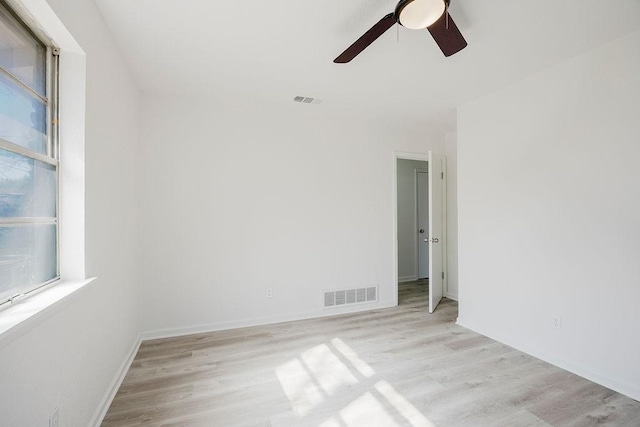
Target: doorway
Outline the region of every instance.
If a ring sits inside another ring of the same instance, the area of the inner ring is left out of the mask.
[[[429,155],[408,153],[394,153],[395,180],[394,185],[396,203],[394,207],[395,245],[396,297],[398,299],[399,283],[413,282],[428,285],[429,301],[429,311],[433,312],[444,295],[446,287],[446,257],[445,214],[446,199],[445,158],[429,152]]]
[[[398,281],[402,283],[429,278],[429,244],[423,240],[429,235],[428,196],[428,161],[397,159],[397,230],[398,252]]]

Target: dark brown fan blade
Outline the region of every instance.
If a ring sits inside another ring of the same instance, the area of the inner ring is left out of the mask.
[[[346,63],[352,60],[392,26],[397,22],[392,12],[384,17],[357,40],[333,61],[335,63]]]
[[[448,57],[458,52],[467,46],[467,43],[450,15],[446,11],[436,22],[427,28],[445,56]]]

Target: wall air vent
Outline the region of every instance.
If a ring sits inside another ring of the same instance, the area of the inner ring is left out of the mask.
[[[319,104],[323,102],[323,100],[317,98],[298,96],[297,96],[292,99],[296,102],[298,102],[308,104]]]
[[[338,290],[326,291],[324,293],[324,308],[333,308],[341,306],[366,303],[377,302],[377,288],[375,285],[374,287],[358,288]]]

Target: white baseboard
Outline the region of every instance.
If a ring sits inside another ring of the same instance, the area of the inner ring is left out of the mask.
[[[212,332],[235,329],[248,327],[261,326],[286,322],[334,316],[388,308],[396,306],[395,301],[382,301],[375,304],[357,305],[329,310],[316,311],[303,313],[294,313],[274,316],[254,318],[244,320],[220,322],[175,328],[167,328],[143,331],[141,335],[143,341],[153,339],[168,338],[187,335]]]
[[[446,297],[453,300],[458,301],[458,295],[456,294],[450,293],[448,291],[445,295],[445,297]]]
[[[131,365],[137,353],[142,341],[141,335],[139,334],[127,356],[122,362],[111,383],[105,393],[89,425],[92,426],[99,427],[107,413],[107,412]]]
[[[569,361],[560,359],[537,349],[531,347],[525,343],[518,342],[518,340],[495,332],[487,328],[479,327],[472,323],[468,323],[458,317],[456,324],[500,342],[553,365],[596,383],[627,396],[635,400],[640,401],[640,385],[624,383],[597,373]]]
[[[414,275],[415,276],[408,276],[398,277],[398,283],[409,282],[418,280],[418,277]]]

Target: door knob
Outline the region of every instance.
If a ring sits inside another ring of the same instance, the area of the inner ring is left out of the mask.
[[[419,232],[421,234],[422,234],[426,231],[424,229],[420,229]]]
[[[431,241],[433,243],[438,243],[439,241],[439,239],[437,238],[432,238]]]

